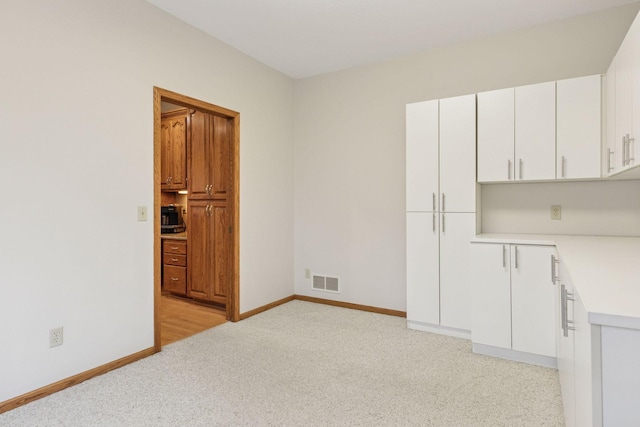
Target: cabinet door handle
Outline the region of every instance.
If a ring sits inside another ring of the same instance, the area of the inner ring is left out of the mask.
[[[445,193],[442,193],[442,212],[445,212],[446,211],[445,206]]]
[[[434,212],[432,216],[432,230],[435,234],[436,228],[436,213]]]
[[[172,246],[171,249],[174,250],[178,250],[178,247],[174,246]]]
[[[622,166],[626,166],[628,163],[627,164],[628,149],[627,151],[628,145],[627,146],[628,140],[628,134],[623,136],[622,143],[623,144],[622,149],[623,153]]]
[[[522,180],[523,178],[523,173],[522,171],[523,167],[523,163],[522,159],[519,159],[519,179]]]
[[[515,269],[518,269],[519,265],[518,260],[518,247],[516,246],[514,246],[514,255],[515,265]]]
[[[561,177],[563,178],[567,177],[566,176],[565,156],[562,156],[561,161]]]
[[[171,276],[171,280],[174,281],[178,281],[179,279],[180,278],[172,277]]]
[[[508,169],[508,174],[507,176],[508,180],[511,180],[511,159],[507,159]]]
[[[628,149],[627,164],[630,165],[634,162],[635,158],[634,159],[634,154],[635,138],[631,138],[627,136],[628,145]]]
[[[561,284],[561,327],[563,331],[563,335],[564,337],[568,337],[568,332],[566,328],[567,326],[567,312],[566,293],[566,289],[565,284]]]
[[[611,160],[612,154],[613,156],[613,151],[609,148],[608,148],[607,167],[608,172],[610,173],[612,172],[614,168],[613,163]]]
[[[502,252],[502,267],[505,268],[506,266],[506,245],[503,245]]]
[[[432,205],[433,207],[432,211],[436,212],[436,197],[435,193],[432,193]]]
[[[442,232],[444,235],[445,231],[445,213],[442,213]]]
[[[172,263],[173,262],[177,262],[179,260],[175,258],[171,258]]]
[[[556,267],[559,262],[559,261],[555,256],[553,253],[551,256],[551,279],[553,286],[559,279],[559,278],[557,274]]]

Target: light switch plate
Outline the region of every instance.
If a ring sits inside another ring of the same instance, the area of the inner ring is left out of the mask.
[[[147,221],[148,219],[148,210],[146,206],[138,206],[138,221]]]
[[[551,208],[551,219],[554,220],[561,220],[561,206],[559,205],[552,205]]]

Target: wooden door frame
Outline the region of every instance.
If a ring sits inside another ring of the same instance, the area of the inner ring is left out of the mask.
[[[234,322],[240,320],[239,305],[239,274],[240,270],[239,257],[239,146],[240,113],[154,86],[153,91],[153,104],[154,118],[153,122],[154,144],[154,240],[154,350],[158,353],[161,349],[161,319],[160,315],[161,293],[161,239],[160,235],[161,177],[161,105],[162,101],[213,114],[226,117],[232,121],[233,136],[231,149],[231,163],[232,189],[229,204],[232,210],[231,215],[232,226],[231,243],[231,268],[226,309],[226,315],[227,319]]]

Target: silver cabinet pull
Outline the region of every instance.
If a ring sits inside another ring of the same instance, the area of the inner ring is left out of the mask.
[[[570,321],[568,318],[568,310],[567,301],[575,301],[574,294],[569,293],[566,289],[565,284],[561,284],[561,324],[563,331],[564,337],[568,337],[568,331],[572,330],[576,331],[574,326],[568,326],[574,324],[574,321]]]
[[[514,251],[515,265],[515,269],[518,269],[519,266],[518,261],[518,247],[516,246],[514,246]]]
[[[444,235],[445,231],[445,213],[442,213],[442,232]]]
[[[174,250],[178,250],[178,247],[172,246],[171,249]]]
[[[554,286],[559,279],[556,268],[557,264],[559,264],[559,260],[556,258],[554,254],[552,254],[551,257],[551,281]]]
[[[171,258],[172,263],[173,262],[177,262],[179,260],[175,258]]]
[[[432,193],[432,205],[433,207],[432,211],[436,212],[436,197],[435,193]]]
[[[511,180],[511,159],[507,159],[508,168],[508,172],[507,176],[508,180]]]
[[[505,268],[506,266],[506,245],[503,245],[502,252],[502,267]]]
[[[171,280],[174,281],[178,281],[179,279],[180,278],[172,277],[171,276]]]
[[[628,134],[627,138],[628,150],[627,160],[627,164],[630,165],[635,161],[634,156],[635,138],[630,138]]]
[[[445,206],[445,193],[442,193],[442,212],[445,212],[446,211]]]
[[[522,159],[519,159],[519,179],[521,180],[523,179],[523,175],[522,171],[523,167],[523,163]]]
[[[623,136],[623,153],[622,166],[624,166],[628,165],[628,134],[625,134],[627,135]]]
[[[561,177],[564,178],[566,177],[565,166],[565,156],[562,156],[561,161]]]
[[[611,160],[612,154],[613,156],[613,151],[609,148],[608,148],[607,167],[608,172],[611,173],[614,169],[613,163]]]
[[[436,228],[436,214],[437,213],[433,212],[432,217],[432,230],[435,234]]]

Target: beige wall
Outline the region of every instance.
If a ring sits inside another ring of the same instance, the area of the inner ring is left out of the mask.
[[[401,310],[405,310],[405,182],[404,115],[406,103],[605,72],[640,5],[634,4],[510,33],[501,34],[400,59],[296,81],[295,92],[295,275],[296,293]],[[303,277],[305,267],[317,273],[340,277],[342,293],[338,295],[311,291],[311,281]],[[580,203],[588,208],[597,206],[597,198],[590,195],[589,185],[584,183],[584,198]],[[623,192],[627,187],[613,183],[608,189]],[[559,191],[559,205],[570,194]],[[500,201],[500,187],[492,191]],[[569,231],[570,219],[562,222]]]
[[[240,230],[241,261],[240,306],[242,313],[293,293],[293,80],[180,22],[143,0],[35,0],[3,2],[0,18],[0,50],[3,56],[0,77],[0,174],[2,199],[11,203],[0,209],[2,229],[0,260],[0,402],[152,346],[153,342],[153,221],[137,222],[136,206],[153,207],[153,85],[238,111],[241,115],[240,184],[241,199]],[[64,326],[64,346],[48,349],[48,329]]]

